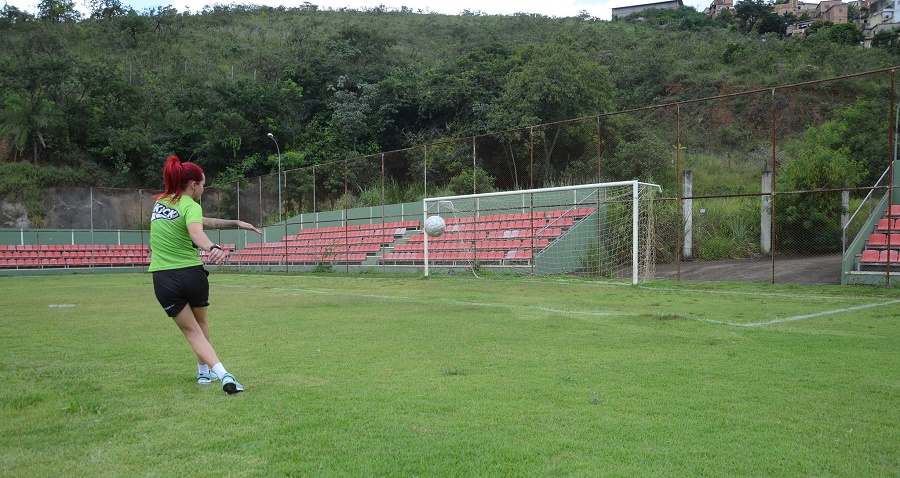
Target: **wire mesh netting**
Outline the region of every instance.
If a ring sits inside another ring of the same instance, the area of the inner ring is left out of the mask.
[[[336,161],[228,183],[209,184],[202,201],[206,216],[243,220],[264,228],[264,236],[244,231],[210,231],[218,242],[233,245],[232,267],[285,270],[337,267],[343,270],[410,270],[391,260],[420,229],[422,198],[512,191],[638,179],[662,186],[654,205],[653,255],[657,278],[729,280],[745,280],[747,267],[758,265],[763,272],[757,280],[765,282],[884,283],[891,277],[893,245],[879,246],[869,241],[900,228],[889,211],[900,198],[893,194],[897,120],[893,69],[793,85],[744,91],[737,88],[712,97],[504,131]],[[42,205],[4,217],[6,227],[0,230],[0,269],[35,268],[34,262],[19,262],[18,248],[85,245],[125,246],[145,244],[154,191],[101,188],[49,190]],[[741,265],[718,275],[706,273],[725,260]],[[810,259],[811,269],[783,270],[796,259]]]

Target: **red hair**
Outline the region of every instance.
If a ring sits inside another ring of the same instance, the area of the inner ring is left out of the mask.
[[[202,182],[204,175],[202,168],[195,163],[187,162],[183,162],[175,155],[171,155],[167,160],[163,168],[163,172],[165,187],[165,192],[156,196],[157,199],[161,197],[171,196],[170,203],[178,201],[183,194],[185,187],[189,181]]]

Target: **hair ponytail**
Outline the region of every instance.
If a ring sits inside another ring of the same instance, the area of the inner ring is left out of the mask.
[[[168,156],[163,168],[163,173],[165,188],[165,192],[156,196],[157,199],[161,197],[171,196],[169,203],[177,202],[183,194],[186,185],[188,181],[202,182],[204,174],[202,169],[194,163],[183,163],[176,155]]]

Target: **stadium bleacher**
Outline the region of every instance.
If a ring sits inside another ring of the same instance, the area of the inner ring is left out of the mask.
[[[120,266],[145,266],[149,264],[149,253],[147,244],[125,244],[119,245],[91,244],[55,244],[29,245],[0,245],[0,268],[15,268],[22,269],[45,268],[70,268],[104,266],[109,267]]]
[[[594,208],[577,208],[567,210],[527,213],[488,215],[475,218],[446,218],[446,231],[444,235],[428,239],[429,263],[436,265],[460,265],[475,261],[483,265],[529,265],[537,253],[545,249],[576,223],[594,212]],[[380,265],[424,265],[424,234],[420,233],[410,237],[406,243],[396,245],[379,260]]]
[[[857,269],[858,271],[897,265],[900,268],[900,205],[891,205],[883,218],[879,219],[874,231],[869,236],[864,249],[857,259]]]
[[[424,265],[424,236],[418,220],[372,224],[307,228],[276,242],[250,243],[243,249],[235,250],[235,244],[223,244],[224,249],[233,251],[224,264],[233,266],[272,265],[360,264],[371,260],[370,264],[391,265]],[[475,261],[487,265],[528,265],[534,257],[580,220],[594,212],[594,208],[578,208],[566,210],[528,213],[502,214],[461,218],[447,218],[447,232],[442,236],[429,239],[429,259],[431,263],[450,265]],[[147,244],[47,244],[41,245],[0,245],[0,268],[28,269],[47,268],[123,267],[147,267],[150,262],[150,252]],[[896,244],[900,245],[900,233],[897,233]]]
[[[113,245],[97,244],[44,244],[42,245],[0,245],[0,268],[27,269],[105,267],[144,267],[149,265],[150,261],[149,245],[143,244],[117,244]],[[222,244],[227,249],[234,249],[234,244]]]

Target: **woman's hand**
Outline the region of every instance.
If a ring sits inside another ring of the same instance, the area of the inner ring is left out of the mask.
[[[257,228],[251,224],[248,223],[243,221],[238,221],[236,226],[240,229],[244,229],[247,230],[254,231],[259,234],[263,233]]]
[[[218,245],[214,244],[208,249],[207,255],[207,260],[215,265],[219,265],[223,263],[227,257],[228,253]]]

